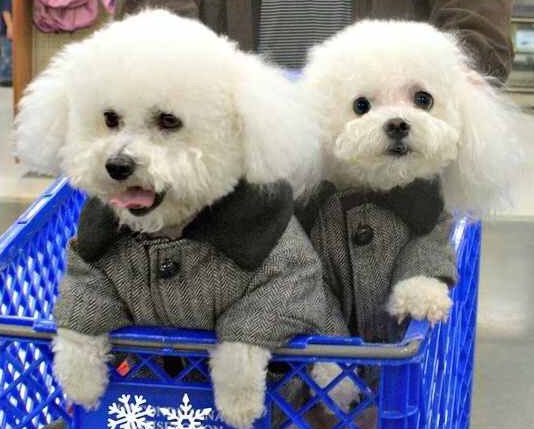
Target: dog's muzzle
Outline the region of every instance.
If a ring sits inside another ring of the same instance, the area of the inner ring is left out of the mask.
[[[405,137],[407,137],[410,131],[410,126],[407,122],[400,118],[394,118],[389,120],[385,123],[383,127],[384,131],[388,137],[392,140],[388,146],[387,151],[388,155],[399,156],[403,156],[409,153],[410,149],[408,145],[404,140]]]
[[[387,152],[389,155],[398,156],[402,156],[407,155],[410,151],[408,144],[401,140],[396,140],[394,141],[393,141],[388,145]]]

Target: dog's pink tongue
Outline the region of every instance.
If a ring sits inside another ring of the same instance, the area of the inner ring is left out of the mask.
[[[129,188],[127,190],[116,195],[110,200],[110,204],[115,205],[122,208],[135,208],[150,207],[154,204],[156,193],[152,190],[147,190],[137,187]]]

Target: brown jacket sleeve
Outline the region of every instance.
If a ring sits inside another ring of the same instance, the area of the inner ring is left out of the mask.
[[[165,8],[181,16],[199,19],[199,4],[200,0],[116,0],[115,11],[114,16],[115,20],[121,20],[127,15],[132,15],[147,7],[156,8]]]
[[[513,55],[513,48],[510,35],[510,24],[512,1],[502,0],[429,0],[431,8],[429,22],[441,29],[455,32],[463,42],[467,51],[474,59],[479,72],[497,78],[504,83],[511,70]]]
[[[225,34],[231,39],[238,43],[240,49],[246,51],[255,51],[257,47],[259,30],[259,24],[261,4],[261,0],[195,0],[199,6],[199,16],[201,21],[206,25],[219,34]]]

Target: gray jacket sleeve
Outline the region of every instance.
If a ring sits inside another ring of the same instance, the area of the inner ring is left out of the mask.
[[[86,335],[99,335],[132,324],[127,308],[118,295],[115,288],[103,272],[91,264],[86,263],[77,253],[75,246],[71,241],[68,256],[68,268],[61,282],[59,296],[54,309],[54,316],[58,328],[67,328]]]
[[[435,228],[428,234],[410,240],[401,251],[397,259],[393,274],[392,283],[393,285],[403,280],[416,276],[421,276],[433,277],[442,280],[450,286],[454,286],[457,281],[456,256],[449,239],[449,235],[452,227],[453,221],[452,217],[448,214],[443,212]]]
[[[292,218],[285,232],[271,253],[254,275],[243,298],[236,302],[219,317],[216,328],[217,336],[220,341],[243,342],[272,349],[282,346],[295,335],[315,333],[337,335],[349,335],[341,314],[339,304],[334,297],[323,285],[321,263],[311,244],[296,219]]]

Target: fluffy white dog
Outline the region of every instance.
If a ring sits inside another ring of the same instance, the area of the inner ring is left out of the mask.
[[[331,191],[320,190],[319,216],[309,219],[312,241],[324,260],[330,284],[342,302],[346,319],[354,332],[370,339],[391,339],[387,312],[400,321],[408,316],[435,322],[447,319],[451,305],[448,288],[456,282],[454,259],[448,244],[450,219],[445,212],[457,210],[485,210],[494,208],[507,199],[507,190],[518,164],[522,139],[532,131],[532,122],[494,88],[490,81],[476,72],[457,38],[424,23],[369,20],[354,24],[312,50],[304,75],[305,88],[315,101],[318,122],[322,128],[326,178]]]
[[[113,24],[82,42],[68,46],[26,90],[16,121],[16,137],[19,153],[33,170],[64,172],[74,184],[111,206],[127,233],[121,233],[107,249],[97,249],[88,261],[78,254],[75,242],[71,247],[69,265],[55,313],[59,328],[55,346],[55,372],[70,399],[87,407],[94,407],[107,385],[108,331],[129,324],[160,324],[216,330],[220,343],[210,357],[216,404],[224,419],[236,427],[249,427],[263,412],[266,366],[272,349],[298,333],[323,331],[332,306],[322,287],[320,262],[300,227],[291,217],[292,209],[276,208],[276,201],[293,200],[276,181],[288,179],[298,195],[319,171],[317,129],[310,119],[308,106],[280,72],[237,48],[199,23],[161,11],[148,11]],[[247,218],[247,211],[258,214],[254,219]],[[262,213],[263,204],[271,211]]]

